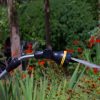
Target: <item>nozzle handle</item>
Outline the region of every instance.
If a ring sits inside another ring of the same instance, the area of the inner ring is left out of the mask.
[[[41,58],[45,59],[49,59],[53,60],[57,63],[59,64],[61,61],[64,54],[64,51],[59,51],[55,52],[49,49],[45,49],[44,51],[37,51],[34,53],[34,57],[37,59],[41,59]],[[66,54],[65,63],[68,63],[71,59],[71,54],[69,53]]]
[[[7,72],[9,72],[14,69],[18,67],[21,63],[20,59],[19,61],[18,58],[14,58],[8,65],[6,69]]]

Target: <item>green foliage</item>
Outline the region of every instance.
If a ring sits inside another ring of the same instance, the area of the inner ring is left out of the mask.
[[[98,18],[98,0],[87,0],[88,4],[89,2],[92,8],[92,13],[94,17],[95,20],[99,19]]]
[[[65,46],[66,47],[73,47],[73,43],[72,45],[73,40],[79,40],[83,42],[88,38],[88,36],[87,32],[93,28],[95,26],[96,22],[93,18],[93,16],[91,12],[92,12],[92,8],[91,8],[90,4],[85,1],[77,0],[79,1],[75,0],[66,0],[68,1],[64,0],[60,1],[61,0],[53,0],[51,6],[51,13],[54,13],[51,15],[55,15],[52,18],[53,21],[52,20],[52,34],[56,34],[52,36],[54,38],[52,39],[55,43],[56,41],[56,45],[58,44],[57,48],[60,48],[61,50],[62,47],[59,47],[63,45],[64,48],[64,44]],[[56,3],[56,2],[58,2],[57,6]],[[54,21],[54,24],[53,22]]]
[[[44,38],[43,38],[45,34],[44,29],[45,28],[44,25],[44,20],[43,5],[43,1],[41,0],[36,0],[38,1],[33,1],[28,3],[24,3],[24,4],[19,6],[19,20],[21,33],[21,37],[25,39],[26,40],[35,40],[39,41],[43,46],[44,44]]]
[[[6,39],[8,32],[8,24],[7,13],[7,9],[5,7],[1,6],[0,7],[0,42],[2,42]]]
[[[99,76],[97,77],[94,75],[89,76],[84,73],[85,67],[84,70],[81,70],[81,74],[79,74],[79,70],[84,66],[78,64],[78,66],[73,66],[76,67],[76,68],[72,76],[64,76],[60,66],[57,66],[53,63],[49,63],[49,65],[47,66],[41,65],[43,66],[36,65],[35,68],[35,74],[32,72],[30,77],[27,73],[27,71],[25,72],[20,73],[19,71],[12,75],[9,79],[3,80],[0,81],[0,100],[37,100],[65,100],[69,98],[72,100],[81,100],[79,99],[85,100],[89,100],[93,98],[97,99],[100,98],[100,83]],[[35,77],[35,76],[40,74],[39,73],[43,72],[45,73],[43,77],[41,74],[39,77]],[[36,70],[40,68],[41,71],[38,71]],[[23,78],[22,75],[25,75]],[[46,71],[45,69],[46,67]]]
[[[93,14],[93,12],[96,12],[96,8],[94,11],[93,7],[94,6],[90,4],[92,3],[82,0],[83,1],[79,0],[78,1],[76,0],[50,0],[50,10],[51,18],[50,16],[51,29],[52,41],[51,41],[54,48],[54,49],[59,50],[67,48],[72,48],[73,46],[72,41],[78,39],[81,41],[82,41],[83,45],[85,45],[84,41],[87,39],[88,39],[89,36],[87,32],[88,32],[95,27],[97,22],[95,17]],[[38,0],[34,1],[31,1],[27,3],[24,3],[19,6],[19,15],[20,29],[21,33],[25,40],[29,38],[27,37],[29,34],[31,40],[34,39],[43,43],[40,45],[44,45],[45,35],[45,25],[44,8],[44,4],[43,0]],[[39,41],[40,40],[42,41]]]
[[[51,40],[53,47],[55,50],[59,50],[63,49],[76,47],[73,44],[74,39],[75,40],[79,40],[80,42],[80,43],[77,47],[86,47],[86,41],[89,37],[89,36],[88,32],[92,30],[96,26],[97,22],[97,0],[88,1],[88,0],[67,0],[50,0],[50,18],[51,32],[51,36],[52,34]],[[42,0],[23,0],[22,2],[18,1],[17,8],[19,20],[20,33],[21,39],[28,40],[35,40],[39,42],[40,43],[40,47],[45,45],[45,22],[44,5],[44,1]],[[1,6],[0,9],[0,35],[3,34],[1,37],[3,37],[1,41],[4,40],[7,36],[9,28],[8,25],[7,10],[6,8]]]

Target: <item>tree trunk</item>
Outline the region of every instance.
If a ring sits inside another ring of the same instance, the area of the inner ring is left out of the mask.
[[[50,31],[50,9],[49,0],[44,0],[44,4],[45,16],[45,24],[46,38],[46,46],[48,49],[52,49],[50,39],[51,36]]]
[[[11,47],[11,52],[12,58],[17,57],[19,57],[21,55],[20,46],[20,41],[19,32],[18,21],[17,16],[16,5],[16,1],[14,0],[7,0],[8,11],[8,15],[10,28],[10,33]]]
[[[0,4],[2,5],[6,5],[7,4],[7,0],[0,0]]]

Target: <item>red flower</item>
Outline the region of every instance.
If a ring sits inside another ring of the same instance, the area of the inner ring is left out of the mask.
[[[94,75],[95,74],[97,74],[98,73],[98,69],[97,68],[93,68]]]
[[[64,50],[67,51],[69,53],[74,53],[74,50],[72,49],[67,49],[69,50]]]
[[[92,48],[92,47],[95,43],[96,41],[94,36],[91,36],[90,40],[89,41],[88,47],[91,48]]]
[[[26,46],[31,49],[32,49],[32,43],[30,43]]]
[[[100,39],[96,39],[96,43],[100,43]]]
[[[82,49],[82,48],[79,47],[77,50],[80,54],[83,50]]]
[[[95,42],[95,37],[93,36],[92,35],[89,42],[94,44]]]
[[[45,64],[45,61],[43,59],[42,61],[38,61],[38,63],[40,66]]]
[[[33,52],[32,47],[32,43],[28,43],[27,45],[27,49],[25,51],[26,54],[31,54]]]

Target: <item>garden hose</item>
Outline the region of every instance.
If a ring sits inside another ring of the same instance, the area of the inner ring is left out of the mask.
[[[6,76],[4,75],[18,67],[21,63],[21,60],[28,58],[32,58],[33,57],[37,59],[42,59],[40,58],[45,59],[49,59],[54,60],[54,61],[62,66],[64,63],[66,64],[70,62],[70,61],[74,61],[85,65],[92,68],[96,68],[100,69],[100,66],[95,64],[90,63],[86,61],[71,57],[71,54],[66,52],[66,51],[53,52],[52,50],[46,49],[43,51],[37,51],[33,54],[27,55],[22,56],[18,58],[14,58],[8,65],[4,71],[0,74],[0,79],[4,76]]]

